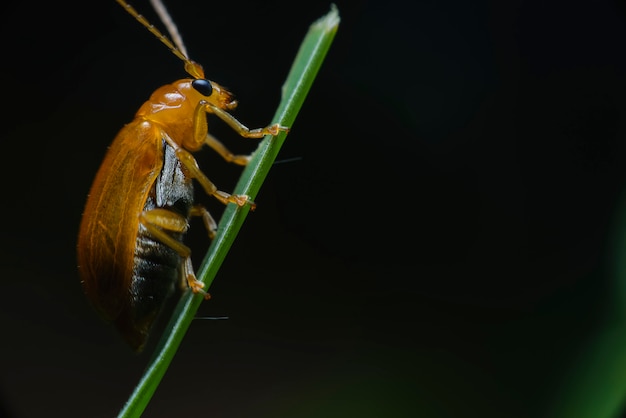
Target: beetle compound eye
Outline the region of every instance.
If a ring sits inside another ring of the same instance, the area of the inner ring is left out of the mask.
[[[195,90],[206,97],[208,97],[212,94],[213,90],[213,88],[211,84],[208,80],[204,79],[197,79],[192,82],[192,86],[193,86]]]

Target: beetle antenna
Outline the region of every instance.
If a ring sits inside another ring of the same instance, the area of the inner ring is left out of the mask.
[[[161,0],[151,0],[150,2],[169,33],[172,40],[178,49],[187,57],[189,56],[180,34],[175,23],[174,22],[165,6]]]
[[[204,73],[202,67],[187,57],[187,52],[176,26],[165,7],[160,0],[151,0],[152,4],[163,23],[174,40],[173,42],[153,25],[142,15],[137,12],[133,7],[124,0],[116,0],[125,10],[154,35],[175,55],[185,63],[185,70],[196,79],[204,78]]]

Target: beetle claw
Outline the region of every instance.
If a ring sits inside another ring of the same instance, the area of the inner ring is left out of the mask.
[[[204,290],[205,284],[195,278],[195,276],[188,275],[187,278],[188,283],[190,288],[194,294],[202,294],[205,300],[208,300],[212,297],[209,293]]]

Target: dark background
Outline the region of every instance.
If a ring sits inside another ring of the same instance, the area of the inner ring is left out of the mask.
[[[626,7],[619,1],[454,1],[336,1],[342,20],[335,41],[280,155],[285,162],[275,166],[257,198],[258,210],[250,215],[211,289],[213,299],[201,306],[198,317],[228,315],[228,321],[195,320],[144,417],[196,416],[219,417],[618,417],[626,387],[626,328],[624,324],[624,193],[626,189]],[[83,2],[16,2],[2,6],[2,178],[0,277],[0,417],[112,417],[120,409],[140,377],[158,335],[153,335],[146,353],[135,356],[110,327],[100,321],[82,294],[76,269],[75,240],[87,192],[108,144],[155,88],[185,75],[181,63],[113,1]],[[309,25],[330,9],[330,2],[181,1],[167,3],[193,58],[204,65],[209,77],[234,91],[241,104],[234,114],[251,128],[268,124],[279,101],[280,87]],[[197,155],[201,167],[223,190],[232,190],[239,172],[207,150]],[[255,149],[216,120],[210,130],[239,153]],[[188,240],[198,264],[208,244],[200,222],[195,222]],[[147,1],[131,3],[161,28]],[[206,198],[215,215],[223,208]]]

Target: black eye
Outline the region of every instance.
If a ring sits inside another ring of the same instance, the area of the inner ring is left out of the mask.
[[[208,80],[204,79],[197,79],[193,81],[192,82],[192,86],[202,95],[207,97],[211,95],[213,91],[212,85],[211,84]]]

